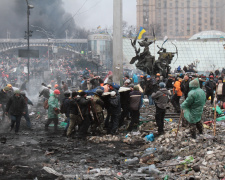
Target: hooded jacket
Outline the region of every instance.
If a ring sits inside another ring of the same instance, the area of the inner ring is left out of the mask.
[[[6,106],[6,112],[8,112],[12,115],[16,115],[21,116],[24,114],[22,113],[26,111],[26,104],[24,99],[21,95],[18,97],[17,98],[14,94],[9,100]]]
[[[141,101],[142,95],[140,91],[134,91],[130,92],[130,110],[139,110],[140,108]]]
[[[89,106],[91,102],[90,98],[88,101],[85,97],[83,97],[81,96],[77,101],[80,108],[81,112],[83,116],[88,116],[89,114]]]
[[[168,95],[172,95],[171,94],[166,88],[163,88],[157,91],[157,92],[152,94],[152,98],[153,98],[156,105],[158,107],[162,109],[166,109],[168,101]]]
[[[206,96],[203,90],[201,88],[200,90],[199,81],[198,79],[193,79],[189,84],[190,91],[187,98],[181,105],[181,107],[184,111],[184,116],[188,122],[192,123],[196,123],[200,121],[203,112],[203,108],[205,104],[206,100]]]
[[[49,95],[51,96],[50,97],[48,101],[49,108],[48,109],[48,117],[49,119],[58,118],[58,116],[55,112],[54,108],[58,108],[59,109],[58,99],[54,96],[54,93],[53,93]]]

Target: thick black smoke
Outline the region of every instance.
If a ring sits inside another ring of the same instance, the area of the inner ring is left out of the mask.
[[[56,38],[65,38],[66,36],[65,30],[68,30],[68,38],[85,38],[83,37],[75,37],[80,30],[76,25],[73,19],[70,19],[72,15],[68,13],[66,13],[64,9],[62,0],[29,0],[29,4],[32,4],[35,8],[30,10],[30,24],[32,25],[41,27],[50,33],[54,34]],[[0,38],[7,38],[7,31],[10,32],[10,38],[24,38],[25,33],[27,26],[27,9],[26,0],[0,0]],[[39,28],[30,27],[33,32],[33,38],[46,38],[45,34],[35,31]],[[69,18],[70,20],[69,22],[65,23]]]

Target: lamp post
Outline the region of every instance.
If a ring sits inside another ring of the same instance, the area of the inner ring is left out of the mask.
[[[27,32],[24,33],[26,33],[25,37],[27,38],[27,45],[28,45],[27,49],[28,53],[28,61],[27,65],[28,71],[28,82],[29,80],[30,70],[29,65],[30,67],[30,53],[29,51],[30,49],[29,44],[30,46],[29,41],[29,39],[31,35],[32,32],[30,31],[29,26],[29,21],[30,9],[33,9],[34,7],[34,6],[29,4],[28,1],[29,0],[26,0],[27,6]]]
[[[38,32],[44,33],[48,39],[47,38],[48,41],[48,70],[50,70],[50,62],[49,51],[49,47],[50,43],[49,42],[51,39],[50,37],[49,39],[49,35],[47,31],[42,28],[43,30],[44,31],[36,30]]]

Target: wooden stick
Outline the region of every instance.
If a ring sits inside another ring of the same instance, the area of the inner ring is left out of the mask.
[[[214,110],[215,108],[214,113],[214,137],[216,134],[216,102],[217,90],[218,86],[216,86],[216,88],[214,100]],[[211,98],[212,98],[212,97],[211,96]]]
[[[181,119],[182,119],[183,114],[183,110],[181,110],[180,116],[179,120],[176,134],[175,139],[176,139],[179,129]]]

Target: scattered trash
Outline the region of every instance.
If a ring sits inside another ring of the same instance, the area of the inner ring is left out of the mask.
[[[146,142],[152,141],[150,142],[154,141],[154,134],[151,133],[151,134],[145,136],[145,138],[144,138]]]

